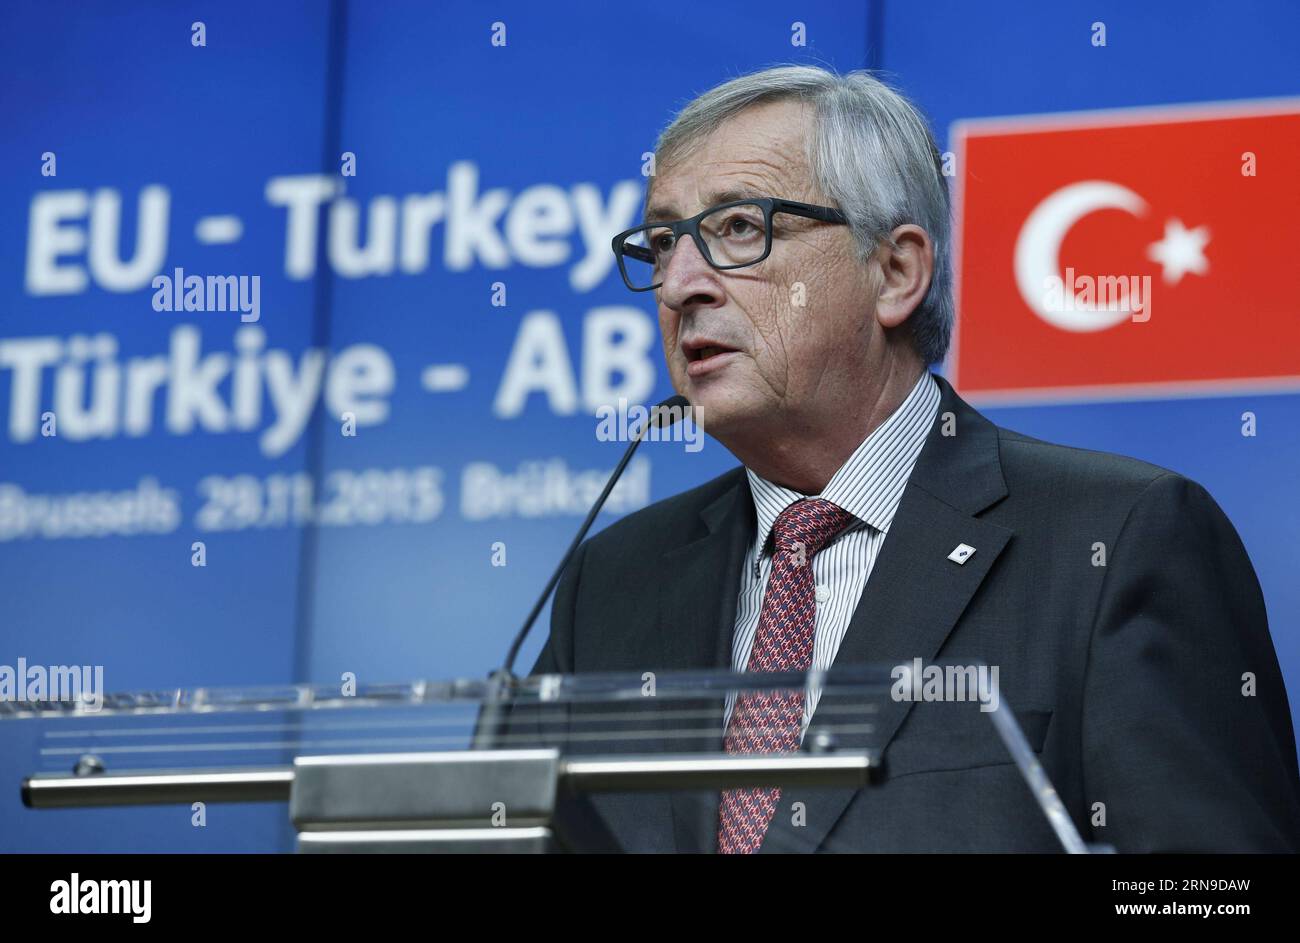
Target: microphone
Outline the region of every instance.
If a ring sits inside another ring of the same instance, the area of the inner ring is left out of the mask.
[[[670,427],[682,419],[690,402],[678,393],[666,399],[652,408],[649,419],[636,434],[593,505],[550,579],[512,642],[502,667],[489,674],[489,688],[476,723],[473,739],[473,749],[491,749],[501,736],[507,712],[504,708],[517,681],[513,673],[513,666],[518,654],[532,627],[601,509],[649,429]]]

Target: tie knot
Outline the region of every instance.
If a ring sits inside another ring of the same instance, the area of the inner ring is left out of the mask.
[[[802,544],[805,555],[813,556],[853,520],[853,515],[829,501],[818,498],[797,501],[781,512],[774,524],[774,540],[778,550],[793,551],[796,544]]]

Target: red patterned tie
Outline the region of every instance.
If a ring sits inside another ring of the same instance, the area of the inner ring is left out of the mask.
[[[774,523],[775,553],[747,669],[751,672],[807,671],[812,663],[815,623],[815,591],[812,557],[853,519],[852,514],[823,499],[805,499],[788,506]],[[744,692],[736,699],[723,746],[726,753],[774,753],[798,751],[804,704],[804,692]],[[725,854],[757,852],[779,803],[780,787],[725,790],[722,795],[718,833],[718,852]]]

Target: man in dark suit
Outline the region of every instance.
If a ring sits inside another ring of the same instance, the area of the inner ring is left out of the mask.
[[[1290,713],[1257,579],[1234,528],[1204,489],[1178,474],[1135,460],[1049,444],[994,426],[926,368],[945,355],[952,326],[947,196],[934,143],[914,107],[869,76],[793,66],[735,79],[691,103],[660,139],[644,229],[614,240],[627,286],[656,292],[666,358],[675,386],[744,467],[622,519],[582,545],[560,584],[537,673],[726,669],[772,671],[859,664],[980,663],[997,667],[1001,690],[1083,838],[1128,851],[1300,851],[1300,785]],[[643,851],[1052,851],[1061,848],[985,714],[966,705],[892,700],[871,735],[884,750],[887,780],[862,790],[812,788],[600,797],[598,810],[625,849]],[[742,695],[718,719],[714,750],[797,750],[818,707],[802,700],[766,723],[771,739],[747,739],[756,704]]]

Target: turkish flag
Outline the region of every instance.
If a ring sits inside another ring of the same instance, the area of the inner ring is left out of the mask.
[[[1300,101],[1287,100],[975,121],[956,124],[953,134],[958,166],[956,205],[958,318],[950,369],[961,393],[982,401],[1128,396],[1235,389],[1300,387],[1300,300],[1295,283],[1300,267]]]

